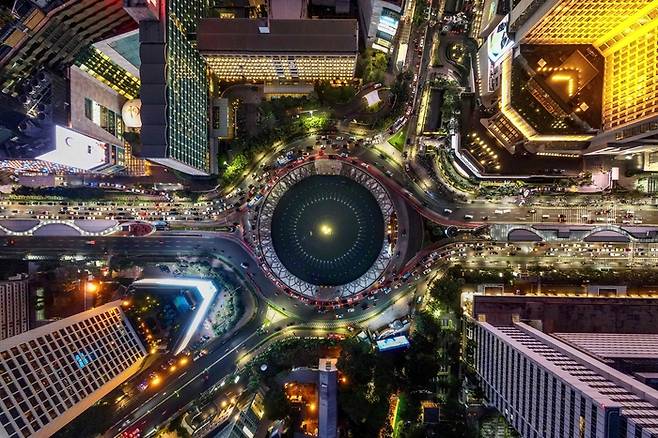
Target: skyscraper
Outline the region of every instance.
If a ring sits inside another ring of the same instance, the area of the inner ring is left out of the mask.
[[[16,84],[22,79],[29,76],[36,68],[50,68],[54,69],[65,68],[72,64],[78,53],[89,44],[120,31],[135,27],[134,21],[123,9],[123,0],[69,0],[52,9],[44,11],[38,10],[30,14],[23,25],[17,24],[14,32],[3,43],[11,48],[8,52],[3,51],[0,60],[0,69],[1,89],[13,92]]]
[[[520,26],[517,34],[525,44],[591,44],[604,56],[605,62],[603,106],[603,129],[608,130],[619,128],[651,118],[658,115],[658,60],[655,55],[658,48],[658,36],[654,33],[658,23],[658,1],[636,0],[622,0],[612,2],[608,0],[555,0],[546,2],[542,9],[545,13],[529,28],[530,22]]]
[[[137,5],[130,10],[137,17],[137,9],[144,10],[140,17],[140,76],[141,84],[140,95],[142,104],[141,111],[141,149],[132,151],[136,155],[191,175],[205,175],[217,172],[216,147],[209,140],[209,79],[206,63],[194,46],[194,36],[198,22],[203,17],[205,1],[200,0],[172,0],[162,4],[160,10],[155,11],[142,2],[132,1]]]
[[[658,59],[654,56],[658,48],[658,0],[522,0],[514,3],[511,12],[489,31],[480,51],[480,73],[483,78],[481,86],[484,94],[500,86],[502,120],[494,118],[492,136],[504,125],[510,125],[523,138],[534,143],[534,150],[542,151],[556,148],[588,154],[631,152],[651,150],[654,141],[642,141],[658,133]]]
[[[10,277],[7,281],[0,281],[0,340],[19,334],[28,330],[29,326],[29,312],[30,308],[28,284],[27,276]]]
[[[49,437],[107,394],[137,371],[146,355],[146,351],[133,328],[120,307],[120,301],[115,301],[85,312],[72,316],[0,341],[0,436],[9,438],[20,437]]]
[[[486,317],[482,314],[473,326],[473,339],[476,344],[475,365],[478,376],[488,401],[499,410],[523,437],[574,437],[593,438],[597,437],[650,438],[658,436],[658,391],[615,369],[595,358],[554,337],[517,320],[507,325],[496,326],[486,322]]]

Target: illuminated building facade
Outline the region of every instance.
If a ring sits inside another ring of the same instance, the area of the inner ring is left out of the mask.
[[[3,50],[0,60],[0,88],[15,93],[15,87],[21,80],[30,76],[36,68],[46,68],[57,69],[71,65],[80,51],[90,43],[123,30],[134,28],[134,23],[130,16],[123,10],[123,0],[69,0],[49,11],[36,9],[29,13],[7,38],[1,42],[11,49],[7,51]]]
[[[212,72],[221,80],[286,81],[299,80],[303,81],[328,80],[347,81],[353,79],[358,51],[358,26],[356,20],[343,19],[331,20],[275,20],[263,21],[248,19],[205,19],[200,22],[197,35],[199,52],[205,57]]]
[[[153,10],[149,5],[153,2],[128,1],[131,15],[140,19],[140,88],[142,126],[140,151],[134,150],[138,156],[191,175],[206,175],[216,172],[216,154],[209,138],[209,80],[206,63],[194,46],[193,37],[198,22],[205,10],[205,2],[201,0],[186,1],[176,0],[161,4],[160,10]]]
[[[580,150],[584,153],[630,153],[647,147],[642,140],[658,134],[658,47],[658,0],[519,0],[495,29],[490,29],[479,55],[479,71],[493,72],[500,77],[500,105],[502,113],[529,142],[562,142],[562,147]],[[485,75],[483,94],[494,89],[485,81],[492,77]],[[541,121],[534,124],[533,116]],[[562,51],[558,57],[555,51]]]
[[[81,51],[76,60],[76,64],[80,69],[117,92],[127,99],[132,99],[139,96],[140,84],[139,78],[116,63],[105,54],[94,46],[90,46]]]
[[[115,301],[99,307],[40,327],[0,341],[0,435],[7,438],[28,437],[49,437],[106,395],[139,370],[146,353],[141,341],[120,307],[120,301]]]
[[[393,44],[399,27],[404,4],[404,0],[358,0],[359,13],[359,17],[362,33],[365,37],[367,45],[372,48],[378,50],[388,53],[393,50]]]
[[[550,9],[522,38],[522,43],[533,44],[591,44],[605,57],[603,124],[605,130],[617,129],[641,121],[658,114],[658,59],[656,55],[658,48],[658,38],[655,33],[658,23],[658,1],[636,0],[609,1],[603,0],[556,0]]]

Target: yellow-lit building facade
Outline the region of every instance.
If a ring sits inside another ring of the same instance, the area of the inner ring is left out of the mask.
[[[317,80],[344,81],[352,80],[355,72],[358,50],[358,22],[352,19],[283,19],[262,21],[254,19],[203,19],[199,24],[197,31],[197,49],[205,59],[210,69],[220,80],[233,81],[313,81]]]
[[[590,44],[602,54],[605,60],[602,111],[603,131],[621,130],[658,115],[658,7],[658,0],[551,0],[543,3],[550,8],[517,40],[522,44]],[[616,140],[622,140],[625,135],[618,135]]]
[[[269,81],[276,80],[285,81],[292,80],[313,81],[317,80],[346,81],[353,79],[356,66],[356,54],[341,55],[323,54],[274,54],[270,55],[264,54],[255,55],[251,54],[204,54],[207,62],[212,72],[220,79],[230,81],[248,80],[253,81]]]

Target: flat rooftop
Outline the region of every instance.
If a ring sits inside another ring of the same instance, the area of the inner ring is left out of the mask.
[[[479,315],[486,315],[486,321],[493,325],[511,325],[513,315],[518,315],[521,320],[540,320],[546,333],[564,332],[581,333],[621,333],[658,334],[658,326],[655,322],[658,318],[658,299],[594,297],[561,297],[539,296],[491,296],[475,295],[473,306],[473,317],[477,320]]]
[[[259,27],[267,25],[264,20],[246,19],[216,19],[212,18],[200,20],[197,32],[197,45],[199,52],[207,54],[250,53],[328,53],[346,54],[356,53],[358,49],[358,25],[356,19],[324,19],[270,20],[269,33],[260,32]]]

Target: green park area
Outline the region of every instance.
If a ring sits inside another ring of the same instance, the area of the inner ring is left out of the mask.
[[[403,151],[407,135],[406,125],[399,130],[396,134],[389,138],[388,142],[398,150],[401,152]]]
[[[357,65],[357,76],[362,78],[364,84],[371,83],[382,83],[384,82],[389,60],[386,54],[372,49],[366,49],[359,58]]]

